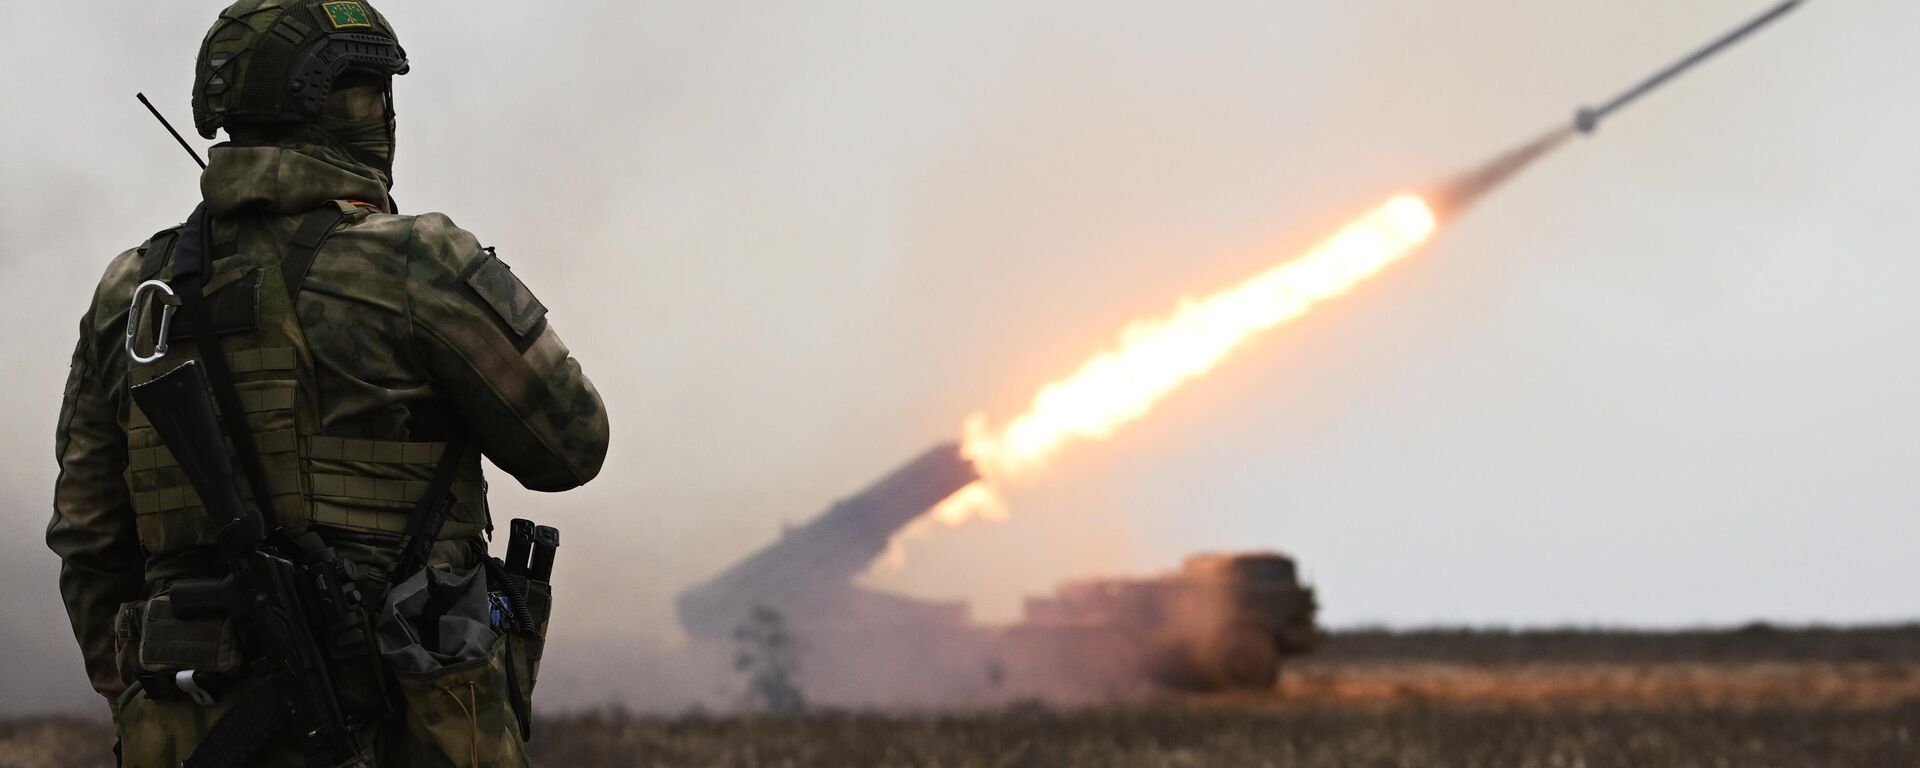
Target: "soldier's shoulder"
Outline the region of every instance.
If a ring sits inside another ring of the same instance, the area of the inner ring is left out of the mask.
[[[95,292],[95,303],[116,300],[123,302],[129,298],[137,284],[148,279],[164,279],[163,266],[184,224],[178,224],[157,232],[138,245],[118,254],[107,263]]]
[[[91,297],[86,326],[91,333],[105,335],[120,334],[136,286],[146,279],[163,278],[161,264],[183,224],[176,225],[153,235],[139,245],[121,252],[107,262]]]
[[[439,267],[458,272],[480,255],[482,248],[476,236],[457,225],[445,213],[432,212],[414,215],[374,213],[346,222],[335,238],[343,236],[346,242],[363,244],[389,251],[421,266]]]

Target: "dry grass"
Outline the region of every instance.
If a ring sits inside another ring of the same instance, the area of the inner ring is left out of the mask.
[[[535,754],[540,765],[576,768],[627,766],[939,766],[950,768],[1001,766],[1584,766],[1588,768],[1679,766],[1920,766],[1920,698],[1884,707],[1704,706],[1622,707],[1397,703],[1386,706],[1316,708],[1298,702],[1214,701],[1072,711],[1019,706],[991,713],[913,716],[837,713],[794,719],[692,716],[653,718],[608,711],[551,718],[536,725]],[[109,732],[102,724],[60,719],[39,719],[0,724],[0,766],[7,768],[107,768]]]
[[[1067,711],[1031,706],[968,714],[827,713],[796,719],[706,716],[650,717],[612,711],[547,718],[536,725],[535,754],[541,765],[580,768],[623,766],[939,766],[946,768],[1009,766],[1517,766],[1606,768],[1612,766],[1920,766],[1920,630],[1911,627],[1856,631],[1825,630],[1706,633],[1363,634],[1336,638],[1325,653],[1290,669],[1281,696],[1224,696]],[[0,768],[110,767],[109,730],[98,723],[57,717],[0,722]]]
[[[102,723],[71,718],[28,718],[11,721],[0,721],[0,768],[109,768],[114,764],[111,750],[112,730]]]
[[[1069,712],[1024,707],[983,715],[910,718],[863,715],[836,715],[796,720],[708,719],[644,720],[618,715],[586,715],[546,723],[536,741],[543,764],[584,768],[602,766],[938,766],[953,768],[1000,766],[1584,766],[1594,768],[1613,766],[1887,766],[1920,764],[1920,745],[1915,744],[1920,702],[1885,709],[1828,711],[1796,709],[1647,711],[1576,711],[1556,709],[1399,707],[1378,711],[1297,711],[1178,706]]]
[[[1819,663],[1765,662],[1748,664],[1673,662],[1642,664],[1549,662],[1505,665],[1411,662],[1341,664],[1303,663],[1283,674],[1282,689],[1288,702],[1320,708],[1404,704],[1546,706],[1579,709],[1610,708],[1655,711],[1679,709],[1735,709],[1769,707],[1800,709],[1884,709],[1920,697],[1920,663]]]

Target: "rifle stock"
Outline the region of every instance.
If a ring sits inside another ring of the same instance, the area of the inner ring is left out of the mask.
[[[235,470],[209,399],[207,378],[197,361],[189,361],[160,376],[132,388],[132,396],[185,473],[214,524],[222,550],[231,557],[257,548],[266,537],[265,520],[256,508],[241,501]]]

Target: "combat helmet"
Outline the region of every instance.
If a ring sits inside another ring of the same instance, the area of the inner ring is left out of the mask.
[[[337,80],[346,73],[360,73],[384,78],[407,73],[410,64],[388,21],[364,0],[239,0],[224,11],[206,36],[198,56],[192,102],[195,125],[202,137],[213,140],[218,129],[238,124],[277,124],[311,122],[320,119]]]

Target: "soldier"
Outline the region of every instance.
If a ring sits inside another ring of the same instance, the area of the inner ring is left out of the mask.
[[[124,765],[521,765],[537,637],[480,643],[478,672],[452,643],[469,639],[436,614],[414,615],[423,602],[451,617],[471,607],[472,583],[502,591],[498,569],[482,569],[491,522],[479,460],[482,454],[528,489],[552,492],[578,487],[598,474],[609,440],[602,400],[547,320],[547,311],[497,255],[442,214],[398,215],[390,199],[395,126],[390,79],[410,68],[390,24],[364,0],[240,0],[222,12],[200,49],[193,92],[194,124],[206,139],[226,130],[202,177],[203,212],[111,260],[83,319],[57,429],[58,481],[47,543],[62,559],[61,592],[93,686],[111,704]],[[258,697],[256,654],[269,643],[243,622],[173,610],[183,587],[233,572],[207,509],[129,389],[182,365],[220,354],[244,421],[232,455],[237,466],[256,466],[265,490],[242,486],[278,539],[329,548],[346,562],[343,595],[358,587],[359,613],[378,631],[330,636],[324,626],[311,629],[330,651],[326,671],[355,748],[350,759],[319,754],[273,716],[291,700]],[[196,247],[206,254],[202,324],[157,311],[168,300],[143,292],[145,322],[129,327],[129,308],[142,281],[178,282]],[[444,520],[428,541],[412,607],[389,601],[405,531],[439,501]],[[526,609],[480,591],[482,623]],[[150,365],[129,359],[136,346],[160,358]]]

